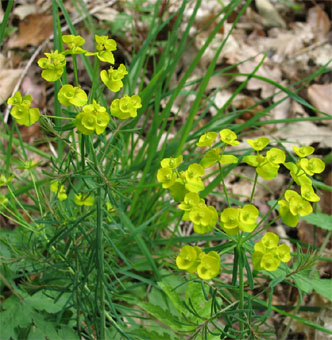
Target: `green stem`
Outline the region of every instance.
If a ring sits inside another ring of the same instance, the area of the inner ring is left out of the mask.
[[[223,187],[224,192],[228,206],[229,208],[230,206],[230,201],[228,195],[226,186],[224,181],[224,177],[223,170],[219,162],[218,163],[218,164],[220,172],[221,179]]]
[[[244,306],[244,282],[243,275],[244,277],[243,265],[242,248],[241,241],[240,241],[237,248],[239,259],[238,263],[239,265],[239,309],[242,310],[243,310]],[[242,315],[239,317],[241,318],[240,323],[240,329],[242,332],[244,327],[242,319]]]
[[[254,196],[255,190],[257,183],[258,176],[257,172],[256,172],[254,180],[254,182],[251,194],[250,200],[250,204],[251,204]]]
[[[74,76],[76,86],[79,86],[78,77],[77,66],[77,62],[76,55],[73,54],[72,57],[73,64]]]

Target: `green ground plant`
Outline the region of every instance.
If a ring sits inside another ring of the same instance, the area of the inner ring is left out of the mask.
[[[292,319],[330,335],[330,330],[316,322],[305,319],[297,313],[305,309],[315,314],[318,308],[303,306],[304,296],[314,291],[331,300],[329,290],[330,280],[320,278],[315,266],[331,236],[330,217],[316,211],[320,188],[331,189],[323,184],[319,176],[326,164],[312,154],[315,148],[296,145],[292,154],[282,146],[292,140],[270,142],[269,138],[248,139],[248,147],[239,149],[239,138],[264,124],[287,123],[303,119],[315,120],[332,119],[328,116],[261,121],[277,103],[271,104],[265,99],[266,109],[239,125],[234,120],[244,113],[240,110],[226,111],[251,78],[255,77],[275,86],[289,97],[311,110],[318,111],[296,93],[320,74],[331,71],[326,65],[307,78],[286,88],[269,79],[254,75],[265,60],[265,54],[254,71],[246,77],[228,101],[207,124],[199,125],[215,102],[204,93],[213,75],[228,75],[233,81],[238,74],[230,67],[216,70],[217,60],[232,30],[218,48],[203,77],[189,81],[202,56],[228,17],[233,16],[233,29],[252,1],[234,0],[212,19],[216,26],[175,87],[171,87],[171,77],[190,42],[189,33],[202,1],[197,1],[184,30],[178,34],[189,2],[185,0],[175,14],[164,20],[159,14],[160,0],[148,16],[150,30],[141,46],[127,61],[115,66],[117,43],[107,35],[107,29],[95,28],[95,50],[84,50],[85,41],[77,32],[62,1],[52,1],[54,49],[38,60],[42,78],[53,85],[54,111],[47,114],[32,106],[32,95],[17,92],[7,101],[12,119],[8,124],[2,118],[3,130],[1,134],[0,213],[11,227],[1,229],[0,238],[1,274],[1,339],[210,339],[268,339],[278,337],[269,319],[273,312],[290,319],[278,338],[286,339]],[[278,220],[294,228],[302,218],[329,231],[321,248],[297,244],[293,253],[287,243],[279,243],[279,236],[266,230]],[[281,169],[289,172],[289,186],[264,216],[253,203],[259,176],[268,181],[276,177]],[[241,203],[228,192],[225,179],[241,162],[257,169],[246,204]],[[195,98],[184,125],[171,137],[178,113],[172,112],[175,98],[194,94]],[[294,286],[299,292],[297,306],[275,306],[271,300],[278,284]],[[19,127],[40,124],[49,152],[24,142]],[[78,57],[91,80],[89,89],[80,84]],[[167,27],[170,31],[160,51],[156,36]],[[69,27],[70,34],[61,34],[60,11]],[[4,37],[5,28],[12,6],[11,2],[0,30],[0,38]],[[181,235],[181,225],[193,224],[193,234]],[[209,196],[218,197],[223,206],[217,207],[207,203]],[[228,283],[221,280],[220,272],[229,274],[232,280]],[[83,1],[75,4],[85,13]],[[232,263],[225,261],[226,256],[235,256]],[[195,90],[186,90],[193,85]]]

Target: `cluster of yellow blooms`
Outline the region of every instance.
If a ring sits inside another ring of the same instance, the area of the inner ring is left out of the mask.
[[[252,204],[247,204],[241,207],[227,207],[219,214],[213,206],[206,205],[205,200],[198,195],[204,189],[203,178],[206,169],[218,163],[222,166],[227,164],[238,163],[238,158],[233,155],[225,155],[224,152],[227,145],[239,145],[236,133],[228,129],[222,129],[219,134],[223,147],[211,147],[218,135],[216,132],[208,132],[202,135],[196,145],[200,147],[210,147],[199,163],[193,163],[184,171],[177,170],[183,160],[181,155],[175,158],[166,158],[161,161],[161,167],[157,173],[157,180],[161,183],[163,188],[168,189],[171,195],[179,203],[178,208],[184,211],[182,219],[193,223],[193,228],[196,233],[202,234],[211,232],[220,221],[220,226],[226,234],[233,236],[241,232],[251,233],[256,229],[259,210]],[[270,148],[264,155],[260,153],[271,141],[265,137],[261,137],[255,140],[246,140],[256,154],[243,157],[244,162],[256,168],[256,174],[266,180],[270,180],[276,177],[281,164],[290,170],[290,174],[296,183],[301,186],[301,195],[292,190],[286,190],[284,196],[285,200],[279,200],[279,213],[282,220],[286,225],[295,227],[299,220],[299,216],[305,216],[312,212],[311,202],[316,202],[320,199],[313,189],[311,180],[308,176],[322,172],[325,167],[324,162],[317,158],[306,159],[315,149],[311,147],[294,147],[294,152],[301,158],[297,163],[287,162],[285,152],[277,148]],[[199,247],[186,245],[181,250],[176,260],[178,268],[192,273],[196,272],[201,279],[210,279],[218,275],[220,270],[220,263],[219,256],[215,251],[205,254]],[[275,234],[268,232],[255,246],[253,257],[254,268],[258,270],[263,269],[270,271],[276,270],[281,262],[288,262],[290,258],[290,248],[285,244],[278,246],[279,237]]]
[[[141,102],[141,98],[137,95],[129,96],[125,95],[121,98],[113,100],[109,109],[101,105],[95,100],[91,98],[92,102],[89,103],[89,98],[86,92],[78,86],[74,86],[70,84],[63,84],[58,93],[57,98],[60,104],[64,106],[73,106],[77,113],[73,121],[78,131],[84,135],[103,134],[110,121],[109,112],[112,116],[122,119],[126,119],[137,116],[137,110],[142,107]],[[53,82],[59,80],[62,76],[66,67],[66,56],[81,54],[88,56],[95,56],[101,61],[111,64],[115,63],[113,52],[116,50],[117,46],[116,42],[106,36],[101,36],[95,35],[96,45],[96,52],[88,52],[81,47],[85,44],[85,39],[78,35],[65,35],[61,38],[68,48],[61,52],[56,50],[50,53],[45,53],[45,57],[38,60],[38,64],[42,69],[41,75],[46,81]],[[31,95],[23,96],[17,91],[14,96],[8,99],[7,103],[14,106],[11,110],[11,114],[19,124],[29,126],[37,122],[41,116],[38,108],[31,108],[32,99]],[[118,92],[123,86],[123,79],[128,72],[124,64],[120,64],[117,69],[111,66],[108,70],[102,70],[100,73],[101,80],[107,88],[113,92]],[[58,181],[53,181],[50,186],[51,192],[55,193],[57,198],[61,201],[67,200],[66,188],[62,185],[59,186]],[[80,193],[75,195],[74,202],[78,205],[92,206],[94,203],[94,199],[92,195],[84,195]]]
[[[100,134],[104,132],[110,120],[109,113],[115,117],[122,119],[126,119],[137,116],[137,110],[142,107],[141,102],[141,98],[137,95],[130,96],[126,95],[120,99],[116,99],[112,102],[109,110],[98,103],[94,100],[88,104],[88,96],[84,90],[69,84],[64,84],[58,92],[58,99],[61,104],[65,106],[74,106],[80,108],[74,120],[74,124],[79,132],[85,135]],[[53,82],[61,78],[66,68],[66,56],[70,54],[73,55],[82,54],[88,56],[96,56],[100,61],[114,64],[115,61],[113,53],[117,47],[116,41],[105,36],[101,36],[95,35],[96,45],[96,52],[88,52],[81,47],[86,42],[81,36],[65,35],[62,38],[64,43],[69,47],[62,52],[56,51],[49,53],[45,53],[46,57],[38,59],[38,65],[43,69],[41,76],[49,82]],[[38,109],[30,108],[32,97],[29,95],[22,98],[21,94],[18,91],[13,97],[8,99],[8,104],[15,105],[10,114],[15,118],[18,123],[29,126],[35,123],[39,120],[40,114]],[[107,88],[113,92],[118,92],[123,86],[122,78],[129,73],[123,63],[116,69],[112,66],[107,70],[100,71],[100,78]]]

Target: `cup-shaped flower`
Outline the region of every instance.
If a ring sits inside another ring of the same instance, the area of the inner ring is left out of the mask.
[[[209,208],[204,204],[205,205],[196,205],[189,213],[189,217],[192,222],[197,225],[200,225],[205,227],[209,225],[211,221],[211,212]]]
[[[313,210],[311,204],[307,201],[302,198],[298,193],[292,190],[287,190],[285,193],[285,198],[289,203],[289,208],[291,213],[296,216],[298,215],[303,216],[309,215]]]
[[[203,176],[205,172],[203,167],[199,164],[198,163],[194,163],[190,165],[186,171],[182,172],[182,175],[185,181],[185,187],[188,191],[197,193],[203,190],[204,189],[204,185],[201,179],[201,176]]]
[[[110,119],[108,113],[106,112],[106,108],[100,105],[94,100],[92,104],[85,105],[82,112],[77,115],[74,122],[78,130],[82,133],[86,135],[92,135],[95,130],[98,135],[104,132],[108,124]]]
[[[175,172],[173,172],[173,170],[169,168],[160,168],[157,173],[157,178],[158,182],[162,183],[162,187],[164,188],[168,188],[172,186],[175,182],[177,178],[177,176]]]
[[[312,185],[302,185],[301,188],[301,196],[306,200],[312,202],[316,202],[320,201],[320,197],[315,193],[313,188]]]
[[[183,216],[184,221],[185,219],[184,218],[189,218],[189,212],[194,208],[199,205],[202,201],[202,200],[197,193],[188,192],[184,197],[184,199],[182,203],[178,205],[178,208],[185,211],[186,212],[188,212],[187,216]]]
[[[11,110],[10,114],[16,119],[17,123],[22,124],[20,125],[30,126],[32,125],[38,121],[40,117],[40,112],[38,108],[30,108],[30,105],[24,104],[20,104],[15,106],[11,109]]]
[[[279,213],[281,217],[283,223],[291,227],[296,227],[299,221],[299,217],[297,214],[295,215],[292,214],[290,210],[289,203],[284,200],[280,200],[278,201],[279,205]]]
[[[315,150],[313,147],[309,146],[305,146],[301,147],[293,146],[293,149],[296,154],[301,158],[307,157],[307,156],[312,154]]]
[[[99,135],[104,132],[110,120],[110,118],[105,108],[105,111],[99,111],[96,115],[96,131],[97,135]]]
[[[321,159],[317,158],[311,158],[310,160],[306,158],[302,158],[300,161],[300,166],[308,175],[313,176],[314,174],[323,172],[325,168],[325,164]]]
[[[57,50],[51,53],[45,53],[46,57],[47,58],[41,58],[38,60],[38,64],[43,70],[41,76],[47,81],[48,81],[52,82],[57,80],[60,79],[64,71],[66,64],[65,56],[61,53],[60,54]]]
[[[96,127],[96,116],[91,112],[83,112],[85,111],[78,113],[75,118],[74,123],[77,128],[81,133],[85,135],[89,135],[93,134]]]
[[[285,263],[289,262],[290,258],[291,260],[290,247],[286,244],[282,244],[278,246],[277,251],[277,255],[280,260],[281,261]]]
[[[194,222],[193,228],[195,232],[201,234],[208,233],[213,230],[218,220],[218,214],[216,210],[213,206],[206,206],[205,204],[201,204],[192,209],[189,213],[189,219],[192,220],[195,216],[193,216],[192,211],[196,211],[196,212],[201,209],[201,214],[206,216],[201,219],[202,223],[196,223]],[[196,216],[196,220],[197,218],[197,214]]]
[[[207,147],[211,146],[213,142],[214,142],[217,137],[218,134],[215,132],[208,132],[204,134],[199,138],[199,140],[196,144],[197,146],[202,147]]]
[[[97,52],[87,52],[86,55],[88,56],[95,55],[97,56],[99,60],[110,63],[110,64],[114,64],[115,60],[114,61],[114,56],[112,52],[116,50],[117,46],[116,42],[112,39],[110,39],[106,36],[101,36],[95,35],[96,44],[96,48]]]
[[[110,67],[109,70],[101,70],[100,75],[101,79],[103,82],[107,87],[109,89],[114,92],[118,92],[123,86],[123,84],[122,80],[127,73],[128,75],[128,73],[124,64],[122,64],[116,69],[112,68],[114,67]]]
[[[292,162],[288,162],[284,163],[284,165],[290,172],[291,177],[292,177],[296,184],[302,187],[303,185],[307,185],[311,186],[312,185],[312,181],[301,168],[299,165]]]
[[[265,137],[261,137],[259,138],[254,140],[250,139],[247,140],[247,142],[254,150],[259,151],[263,150],[270,142],[269,138]]]
[[[219,161],[220,157],[221,149],[220,147],[216,147],[218,148],[213,148],[213,149],[205,153],[205,154],[201,161],[201,165],[205,168],[209,168],[210,167]]]
[[[131,117],[133,118],[137,116],[137,109],[141,107],[142,107],[140,98],[138,95],[134,95],[130,98],[127,94],[125,96],[119,99],[114,99],[110,107],[111,114],[116,117],[122,119],[127,119]]]
[[[75,194],[74,199],[74,203],[80,206],[93,206],[94,202],[94,199],[92,195],[90,194],[86,194],[78,193],[80,194]]]
[[[267,150],[266,157],[267,161],[272,163],[274,165],[278,165],[284,163],[286,159],[286,156],[284,151],[277,148],[271,148],[268,152]]]
[[[261,259],[260,264],[262,268],[263,269],[267,271],[276,271],[280,264],[280,261],[278,257],[271,253],[267,253],[263,255]]]
[[[68,46],[68,50],[65,50],[64,53],[65,55],[70,54],[85,54],[86,52],[85,50],[80,47],[85,43],[85,39],[79,35],[63,35],[62,37],[62,41]]]
[[[197,273],[200,278],[204,280],[209,280],[217,276],[220,272],[220,257],[217,252],[213,251],[208,252],[207,254],[202,252],[200,255],[200,263],[197,268]]]
[[[235,146],[240,144],[240,142],[236,140],[237,138],[237,137],[236,133],[229,129],[224,129],[219,132],[222,143],[223,142],[226,144]]]
[[[177,156],[179,157],[173,158],[164,158],[161,162],[161,167],[166,168],[168,167],[169,168],[174,170],[180,165],[183,160],[183,156],[181,155]]]
[[[176,259],[176,263],[177,267],[181,270],[185,270],[190,273],[195,273],[200,262],[200,255],[202,251],[198,246],[194,246],[186,245],[181,249],[179,254]]]
[[[67,198],[66,190],[65,189],[64,185],[61,185],[59,188],[59,182],[55,180],[56,181],[52,181],[50,187],[51,192],[55,193],[60,201],[66,200]]]
[[[248,204],[239,209],[239,229],[245,232],[251,232],[256,228],[257,224],[257,220],[259,213],[258,209],[253,205],[252,204]]]
[[[239,209],[235,208],[228,208],[224,209],[220,216],[221,226],[225,232],[229,235],[236,235],[239,231]]]
[[[87,104],[88,99],[87,95],[84,90],[78,87],[75,87],[69,84],[64,84],[66,85],[63,85],[58,93],[58,99],[61,104],[65,106],[75,105],[76,106],[83,106]]]
[[[267,232],[263,237],[261,241],[264,246],[267,250],[271,250],[277,248],[279,240],[279,236],[274,233],[270,232]]]
[[[18,91],[13,95],[15,96],[11,97],[7,100],[7,104],[10,105],[17,105],[24,104],[30,107],[32,102],[32,97],[31,95],[27,95],[22,97],[21,93]]]

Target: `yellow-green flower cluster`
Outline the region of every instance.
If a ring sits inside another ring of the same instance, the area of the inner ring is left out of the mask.
[[[272,148],[266,152],[265,156],[259,153],[261,151],[268,145],[270,141],[267,137],[261,137],[255,140],[247,140],[248,144],[258,153],[255,155],[248,155],[243,158],[243,161],[249,165],[255,167],[257,174],[261,177],[266,180],[270,180],[276,177],[280,168],[280,164],[284,164],[286,157],[285,152],[277,148]]]
[[[283,222],[290,227],[296,227],[299,221],[299,216],[305,216],[309,214],[313,211],[311,204],[308,202],[317,202],[321,199],[315,192],[312,185],[312,181],[310,177],[317,173],[322,173],[325,168],[325,163],[321,160],[317,158],[312,158],[308,159],[307,156],[311,155],[314,151],[314,148],[309,146],[299,147],[294,146],[293,150],[300,158],[296,163],[290,162],[284,163],[285,167],[289,170],[292,177],[296,184],[300,186],[301,195],[292,190],[287,190],[284,196],[286,200],[279,200],[279,212]]]
[[[93,103],[84,106],[82,111],[79,113],[77,115],[74,122],[77,128],[82,134],[87,135],[92,135],[95,131],[98,135],[104,132],[110,120],[108,113],[106,112],[106,108],[97,103],[94,99]]]
[[[40,116],[40,112],[38,108],[31,108],[32,99],[32,95],[27,95],[23,97],[18,90],[14,95],[14,96],[8,99],[7,104],[14,105],[10,112],[10,113],[16,120],[19,124],[27,126],[31,126],[39,120]]]
[[[65,55],[56,50],[56,51],[49,53],[45,53],[46,58],[41,58],[38,60],[38,64],[43,70],[41,75],[46,81],[53,82],[61,78],[62,75],[65,69],[66,63]]]
[[[240,208],[228,208],[224,209],[220,216],[221,226],[227,234],[232,236],[238,234],[239,231],[250,232],[254,231],[257,225],[257,220],[259,213],[258,209],[252,204],[248,204]]]
[[[123,84],[122,80],[127,73],[128,75],[128,73],[124,64],[122,64],[116,69],[112,68],[114,67],[110,67],[108,71],[104,70],[100,72],[100,77],[103,82],[108,88],[109,89],[114,92],[118,92],[123,86]]]
[[[69,106],[72,105],[79,107],[84,105],[87,104],[88,99],[87,95],[84,90],[78,87],[75,87],[69,84],[64,84],[66,85],[63,85],[58,93],[58,99],[61,104],[65,106]]]
[[[284,244],[278,245],[279,240],[279,236],[271,232],[267,232],[260,241],[255,244],[254,248],[254,252],[252,256],[252,260],[254,267],[254,269],[259,270],[275,271],[280,266],[281,262],[287,263],[291,258],[289,245]]]
[[[74,203],[80,206],[93,206],[94,202],[94,198],[92,194],[87,194],[77,193],[79,194],[75,194],[74,199]]]
[[[130,96],[126,95],[125,96],[119,99],[117,99],[113,100],[112,105],[111,103],[110,110],[112,115],[118,118],[123,119],[133,118],[137,116],[137,110],[142,107],[141,102],[141,98],[137,95]]]
[[[59,188],[59,182],[55,180],[51,182],[50,188],[51,192],[55,193],[57,198],[61,201],[63,201],[67,199],[67,195],[66,190],[63,184]]]
[[[217,276],[220,272],[220,257],[217,252],[211,251],[208,253],[204,253],[198,246],[194,246],[186,245],[181,249],[179,254],[176,259],[177,266],[180,270],[184,270],[190,273],[197,273],[200,278],[205,280],[209,280]]]
[[[137,110],[142,107],[141,102],[141,98],[137,95],[130,96],[126,95],[122,98],[116,99],[112,102],[109,110],[99,104],[95,101],[87,105],[88,101],[88,97],[84,90],[77,86],[75,87],[69,84],[64,84],[61,88],[58,94],[58,99],[61,104],[65,106],[73,105],[84,108],[75,116],[74,123],[79,132],[85,135],[90,135],[94,133],[100,134],[104,132],[110,120],[109,113],[114,116],[121,119],[126,119],[137,116]],[[65,70],[66,64],[66,56],[69,55],[83,54],[87,56],[95,56],[101,61],[113,64],[115,62],[113,53],[116,49],[117,45],[114,40],[104,36],[95,35],[96,45],[96,52],[89,52],[82,48],[86,40],[78,35],[64,35],[62,38],[63,42],[69,47],[62,52],[56,51],[49,53],[45,53],[46,57],[38,60],[38,64],[43,70],[41,76],[48,81],[55,81],[60,79]],[[116,69],[110,66],[109,70],[101,70],[100,75],[101,79],[108,89],[114,92],[118,92],[123,86],[123,79],[128,72],[124,64],[122,64]],[[18,113],[16,108],[12,114],[20,119],[18,122],[22,124],[31,124],[37,120],[37,113],[34,108],[30,111],[22,108]]]

